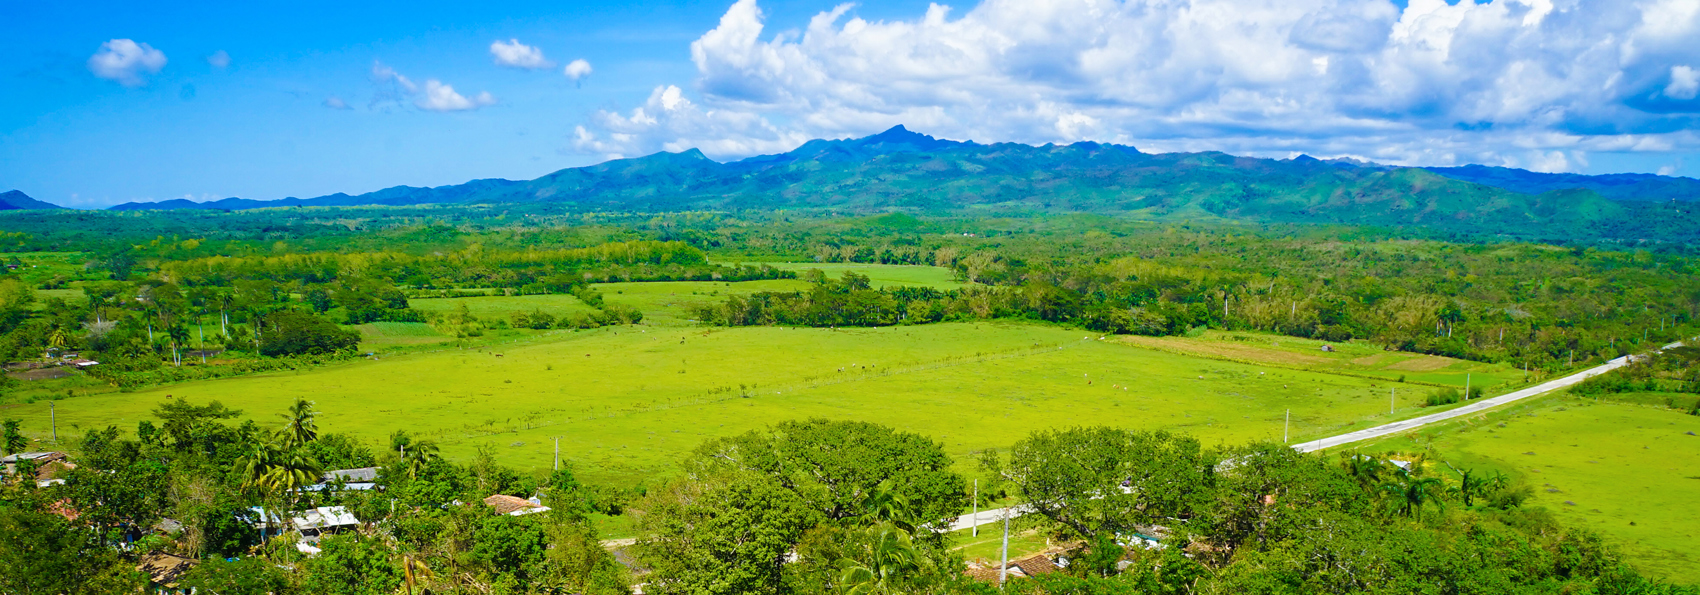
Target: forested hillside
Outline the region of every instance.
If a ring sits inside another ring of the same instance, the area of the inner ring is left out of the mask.
[[[1669,204],[1668,197],[1693,201],[1681,179],[1653,177],[1636,182],[1661,201],[1620,184],[1556,181],[1494,185],[1506,176],[1464,176],[1453,171],[1387,167],[1346,161],[1322,161],[1304,156],[1287,160],[1240,157],[1216,152],[1149,154],[1128,146],[1085,142],[1066,145],[981,144],[940,140],[899,127],[862,139],[811,141],[790,152],[725,163],[714,162],[696,150],[652,155],[563,170],[529,181],[483,180],[433,188],[399,186],[356,196],[344,194],[267,202],[233,198],[209,203],[124,204],[114,209],[245,209],[265,207],[454,204],[547,204],[582,211],[772,210],[875,212],[891,209],[936,214],[988,211],[1006,213],[1100,213],[1175,221],[1214,220],[1396,226],[1538,240],[1597,240],[1681,243],[1700,238],[1700,218],[1688,204]]]

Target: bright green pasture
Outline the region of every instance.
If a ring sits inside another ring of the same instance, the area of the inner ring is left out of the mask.
[[[729,295],[748,295],[760,292],[786,292],[808,290],[809,284],[799,280],[761,280],[757,281],[733,282],[706,281],[700,282],[632,282],[595,284],[594,288],[603,294],[604,303],[634,307],[643,313],[645,325],[679,326],[691,324],[690,306],[723,303]]]
[[[1474,362],[1444,357],[1384,350],[1381,346],[1363,342],[1332,342],[1248,331],[1217,331],[1211,330],[1197,337],[1116,337],[1121,341],[1171,352],[1254,363],[1357,375],[1373,378],[1464,387],[1467,381],[1473,386],[1491,390],[1497,386],[1506,387],[1525,384],[1522,371],[1508,365]],[[1411,396],[1424,395],[1433,389],[1427,387],[1411,387]],[[1325,344],[1334,351],[1323,351]],[[1530,381],[1542,380],[1531,376]]]
[[[387,347],[434,344],[449,341],[454,337],[444,335],[427,323],[388,322],[376,322],[351,327],[361,333],[362,339],[361,348],[368,350],[375,350]]]
[[[417,298],[409,300],[409,307],[425,312],[455,312],[464,304],[472,315],[486,321],[505,320],[517,313],[529,313],[539,310],[557,316],[572,314],[588,314],[594,310],[573,295],[548,295],[494,296],[451,298]]]
[[[1668,408],[1561,396],[1541,397],[1501,412],[1478,416],[1414,434],[1364,445],[1370,452],[1391,449],[1410,451],[1431,446],[1440,458],[1462,468],[1495,469],[1522,480],[1535,488],[1534,504],[1553,510],[1566,525],[1585,527],[1601,533],[1623,549],[1633,565],[1648,575],[1690,584],[1700,582],[1700,458],[1700,436],[1700,419]]]
[[[92,395],[57,401],[61,437],[109,424],[130,428],[170,394],[198,401],[218,399],[268,424],[296,397],[316,401],[322,431],[350,433],[375,443],[399,429],[439,442],[445,455],[462,461],[487,446],[509,465],[540,472],[550,467],[551,437],[561,437],[562,452],[592,481],[632,483],[669,475],[679,457],[709,438],[730,435],[785,420],[814,417],[865,420],[921,433],[941,442],[967,472],[969,452],[1005,446],[1037,429],[1096,424],[1181,430],[1214,445],[1281,439],[1284,412],[1291,409],[1294,442],[1387,420],[1386,382],[1204,359],[1086,338],[1079,331],[1017,323],[955,323],[908,327],[851,329],[609,327],[588,331],[550,331],[524,342],[352,361],[303,371],[188,383],[137,392]],[[32,437],[47,433],[46,403],[9,407],[1,415],[21,418]],[[1415,415],[1418,408],[1401,408],[1400,416]]]
[[[967,284],[957,280],[955,273],[951,269],[934,266],[851,263],[745,262],[719,262],[723,264],[766,265],[783,270],[795,271],[800,274],[811,269],[821,270],[828,278],[839,279],[845,271],[849,271],[869,277],[871,285],[876,288],[891,286],[923,286],[944,290],[960,288]]]

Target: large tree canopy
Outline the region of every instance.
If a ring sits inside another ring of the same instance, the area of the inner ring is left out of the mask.
[[[707,442],[696,451],[687,466],[695,474],[709,474],[738,470],[757,473],[796,493],[809,508],[831,521],[880,515],[870,498],[894,499],[916,525],[938,525],[955,519],[968,504],[964,479],[949,469],[953,462],[941,445],[923,436],[867,422],[815,420],[783,422],[770,429]]]

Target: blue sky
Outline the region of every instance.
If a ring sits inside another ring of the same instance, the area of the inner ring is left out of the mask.
[[[1214,150],[1279,157],[1305,153],[1420,165],[1475,163],[1589,173],[1630,171],[1699,176],[1700,1],[1507,0],[1495,3],[1364,0],[987,0],[944,7],[913,1],[841,4],[796,0],[534,3],[173,3],[169,6],[0,0],[0,184],[61,205],[89,208],[136,200],[306,197],[400,185],[441,185],[488,177],[525,178],[617,157],[696,147],[721,160],[786,150],[810,138],[860,136],[897,124],[948,138],[1038,143],[1095,140],[1132,144],[1147,150]]]

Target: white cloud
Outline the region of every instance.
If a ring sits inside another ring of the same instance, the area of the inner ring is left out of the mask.
[[[1670,84],[1664,88],[1663,94],[1671,98],[1681,100],[1692,100],[1700,93],[1700,71],[1686,65],[1671,66],[1670,75]]]
[[[206,57],[206,61],[215,68],[220,69],[227,68],[231,63],[231,56],[224,50],[219,50]]]
[[[771,33],[756,0],[740,0],[690,47],[697,74],[694,84],[661,85],[641,108],[595,114],[574,142],[582,150],[605,154],[635,154],[666,147],[699,146],[716,157],[738,157],[811,138],[858,136],[898,124],[949,138],[1040,143],[1086,139],[1131,144],[1153,150],[1221,150],[1252,154],[1348,155],[1396,163],[1501,162],[1509,155],[1540,155],[1542,167],[1574,167],[1579,151],[1700,149],[1696,109],[1670,102],[1691,91],[1680,64],[1700,64],[1700,4],[1690,0],[1561,1],[1501,0],[1486,3],[1413,0],[1402,10],[1388,0],[983,0],[961,13],[937,4],[910,18],[872,22],[855,16],[849,4],[818,14],[800,29]],[[664,110],[658,103],[681,86],[692,93],[675,92],[680,110]]]
[[[489,52],[497,65],[527,69],[540,69],[553,67],[554,63],[545,59],[543,52],[537,47],[524,45],[516,39],[511,39],[507,42],[495,41],[490,45]]]
[[[588,61],[581,59],[575,59],[566,65],[563,71],[564,76],[572,80],[577,81],[587,76],[592,73],[592,67]]]
[[[333,95],[326,98],[322,103],[323,106],[327,108],[339,110],[345,110],[352,109],[344,100],[337,96]]]
[[[418,86],[406,77],[400,74],[392,68],[375,60],[369,75],[374,82],[381,84],[393,83],[397,87],[408,94],[414,94],[418,92]]]
[[[98,52],[90,57],[87,64],[90,71],[98,77],[118,82],[126,86],[139,86],[147,84],[145,75],[159,72],[167,62],[166,54],[144,43],[138,43],[130,39],[113,39],[103,44]]]
[[[1677,172],[1677,166],[1667,164],[1660,167],[1657,171],[1657,175],[1664,176],[1675,176]]]
[[[483,92],[470,99],[459,94],[451,86],[431,78],[424,83],[423,96],[414,102],[417,107],[430,111],[464,111],[495,104],[496,100],[489,92]]]

